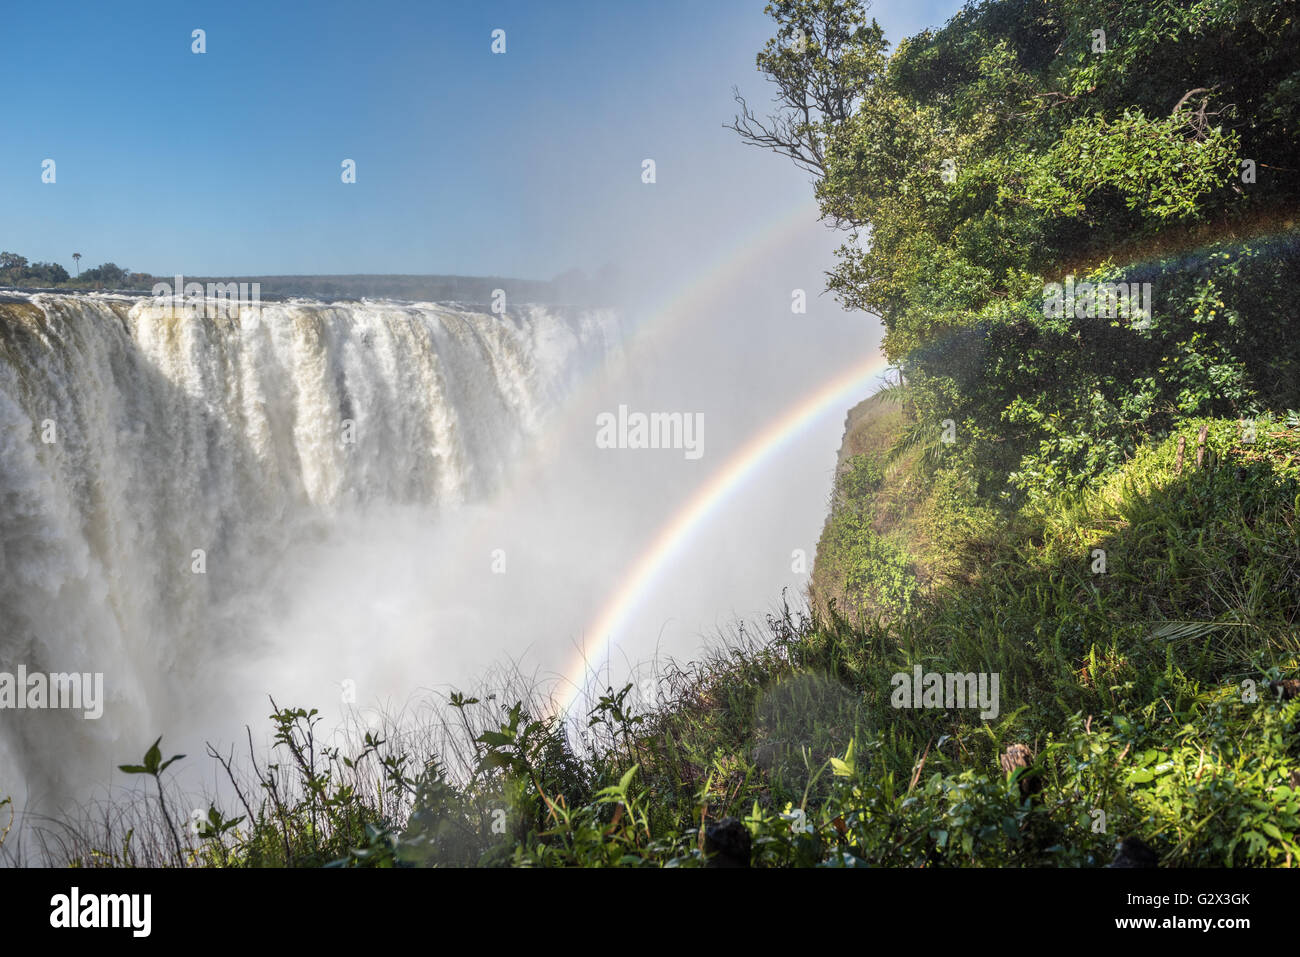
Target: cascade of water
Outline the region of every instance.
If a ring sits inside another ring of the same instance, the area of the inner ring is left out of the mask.
[[[192,704],[222,662],[248,652],[259,585],[274,578],[277,558],[336,519],[374,504],[444,508],[484,498],[505,483],[515,460],[577,377],[617,348],[617,323],[611,314],[522,307],[503,317],[446,304],[264,302],[257,311],[223,308],[207,318],[176,311],[149,299],[40,295],[0,301],[0,671],[104,673],[104,718],[88,721],[81,711],[0,710],[0,794],[62,796],[74,793],[87,774],[102,780],[127,741],[132,749]]]

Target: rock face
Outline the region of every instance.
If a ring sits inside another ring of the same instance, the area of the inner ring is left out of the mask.
[[[881,451],[892,443],[902,418],[896,406],[878,395],[872,395],[851,408],[846,415],[845,430],[841,446],[837,454],[837,468],[843,468],[853,456],[874,451]]]
[[[1300,691],[1300,679],[1285,679],[1283,680],[1270,682],[1270,688],[1283,699],[1289,700],[1295,698]]]
[[[707,868],[749,868],[751,861],[751,836],[742,822],[733,817],[727,817],[707,826],[704,847]]]
[[[1123,839],[1118,848],[1115,856],[1109,867],[1114,868],[1152,868],[1158,866],[1158,856],[1155,851],[1138,838],[1130,836]]]
[[[842,505],[839,480],[856,457],[862,455],[883,456],[897,439],[902,423],[902,415],[897,405],[876,394],[855,405],[846,415],[844,436],[837,454],[836,487],[823,531],[818,543],[809,589],[810,604],[820,614],[826,615],[832,602],[841,613],[853,617],[862,610],[859,606],[861,596],[846,587],[843,569],[836,567],[827,545],[827,535],[836,509]],[[884,510],[872,509],[882,521]],[[875,531],[884,532],[883,528],[877,527]]]

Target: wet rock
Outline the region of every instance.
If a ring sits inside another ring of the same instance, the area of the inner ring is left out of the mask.
[[[751,837],[748,830],[742,822],[732,817],[727,817],[706,826],[704,849],[706,860],[705,866],[709,868],[750,868],[751,858]]]
[[[1004,772],[1009,775],[1020,769],[1026,769],[1018,782],[1022,798],[1038,793],[1041,789],[1042,783],[1038,776],[1028,772],[1033,766],[1034,755],[1031,749],[1023,744],[1016,743],[1009,745],[1004,754],[1000,756],[1000,764]]]
[[[1288,700],[1295,698],[1300,691],[1300,679],[1285,679],[1270,682],[1270,688],[1283,699]]]
[[[1109,867],[1114,868],[1152,868],[1158,866],[1158,856],[1155,851],[1138,838],[1130,836],[1123,839],[1120,843],[1113,860]]]

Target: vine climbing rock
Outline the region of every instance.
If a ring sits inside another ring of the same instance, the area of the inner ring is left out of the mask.
[[[1130,836],[1125,838],[1120,842],[1110,868],[1152,868],[1158,866],[1158,856],[1155,851],[1138,838]]]
[[[742,822],[733,817],[726,817],[706,827],[704,847],[706,862],[705,866],[709,868],[746,868],[750,866],[751,858],[751,837],[748,830]]]

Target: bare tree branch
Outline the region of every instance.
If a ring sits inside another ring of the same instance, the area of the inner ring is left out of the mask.
[[[745,143],[775,152],[789,158],[800,168],[822,178],[826,175],[825,159],[816,137],[800,136],[793,121],[778,114],[765,121],[759,119],[753,112],[737,88],[733,86],[733,97],[740,107],[740,111],[726,127],[736,132]]]

